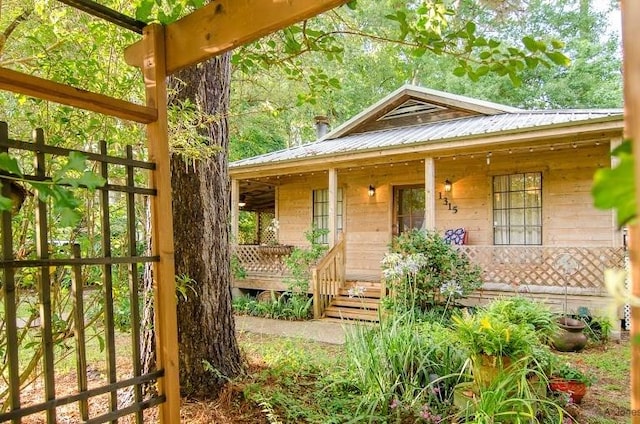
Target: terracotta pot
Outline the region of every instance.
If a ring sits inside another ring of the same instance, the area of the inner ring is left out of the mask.
[[[560,378],[552,378],[549,382],[549,387],[552,391],[568,393],[572,402],[576,404],[580,404],[584,395],[586,394],[587,388],[586,384],[584,383],[573,380],[568,380]]]
[[[481,354],[476,357],[473,364],[473,370],[474,380],[480,388],[485,388],[490,386],[494,379],[496,379],[504,370],[510,366],[512,362],[510,357],[504,356],[500,357]]]
[[[586,346],[587,340],[587,336],[582,332],[585,327],[585,323],[583,321],[566,317],[563,317],[556,320],[560,329],[552,338],[552,342],[556,350],[563,352],[577,352],[581,350]]]

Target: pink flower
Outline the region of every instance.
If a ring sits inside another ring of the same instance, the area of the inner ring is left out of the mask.
[[[399,403],[397,399],[393,399],[390,405],[390,408],[393,409],[397,408],[399,405]]]

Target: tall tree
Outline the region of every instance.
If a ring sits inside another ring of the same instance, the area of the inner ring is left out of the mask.
[[[229,105],[230,73],[230,54],[225,54],[198,65],[182,71],[170,79],[170,86],[175,92],[174,102],[194,104],[200,112],[207,115],[206,125],[200,126],[200,131],[209,144],[218,147],[217,152],[204,158],[194,159],[173,151],[171,160],[176,274],[189,286],[178,305],[178,324],[180,359],[180,377],[183,394],[201,398],[211,396],[216,396],[226,379],[236,376],[240,372],[241,358],[235,335],[234,321],[231,306],[229,229],[230,193],[227,165],[228,133],[227,112]]]

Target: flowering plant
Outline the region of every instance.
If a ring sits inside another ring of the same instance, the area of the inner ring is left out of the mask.
[[[466,296],[471,292],[482,285],[480,268],[471,264],[466,256],[444,241],[440,235],[434,232],[427,232],[420,230],[412,230],[397,237],[393,240],[390,253],[386,254],[381,263],[382,267],[383,278],[395,296],[393,307],[403,309],[410,309],[416,307],[424,309],[439,303],[449,304],[452,300]]]
[[[505,357],[516,359],[531,354],[532,346],[532,340],[537,340],[530,330],[524,325],[511,323],[486,312],[482,311],[474,315],[467,314],[453,317],[454,330],[460,343],[468,350],[472,358],[482,355]]]

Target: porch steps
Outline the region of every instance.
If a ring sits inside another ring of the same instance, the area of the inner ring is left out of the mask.
[[[346,283],[345,288],[341,289],[338,296],[333,299],[331,303],[325,310],[325,317],[335,319],[374,322],[379,322],[379,309],[381,293],[380,283],[351,281]],[[357,287],[363,289],[362,294],[349,296],[349,290],[355,291]]]

